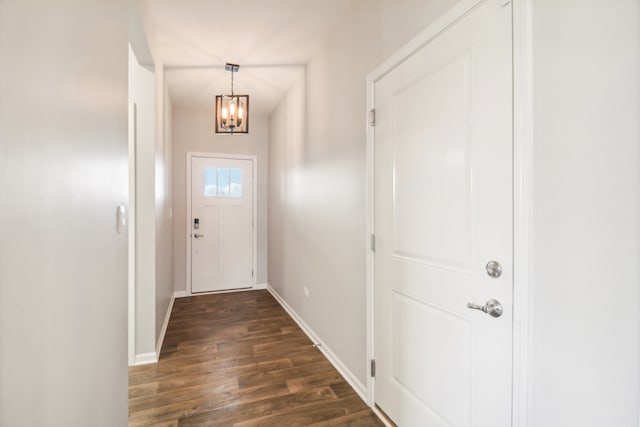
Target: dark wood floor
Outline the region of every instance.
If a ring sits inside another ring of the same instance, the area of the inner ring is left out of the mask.
[[[362,400],[318,350],[313,347],[309,339],[267,291],[244,292],[208,295],[176,299],[162,349],[160,360],[157,364],[134,367],[129,370],[129,426],[319,426],[379,426],[383,425]]]

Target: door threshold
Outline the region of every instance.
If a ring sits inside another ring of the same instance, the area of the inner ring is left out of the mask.
[[[228,293],[239,292],[243,292],[255,290],[259,290],[258,289],[252,286],[247,286],[249,287],[236,288],[232,288],[220,290],[213,291],[197,292],[192,292],[189,294],[184,296],[187,296],[185,297],[194,296],[208,295],[217,294]]]

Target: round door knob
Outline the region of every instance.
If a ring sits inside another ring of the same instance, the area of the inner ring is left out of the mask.
[[[498,278],[501,276],[502,272],[502,267],[499,262],[492,260],[493,261],[489,261],[486,265],[486,270],[488,275],[493,278]]]

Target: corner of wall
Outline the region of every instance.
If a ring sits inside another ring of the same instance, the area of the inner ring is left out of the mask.
[[[171,129],[172,111],[171,101],[163,64],[156,64],[156,84],[155,88],[156,98],[155,183],[155,224],[156,240],[154,249],[155,257],[156,329],[156,345],[161,345],[164,324],[162,319],[166,319],[165,313],[171,307],[174,290],[173,281],[173,232],[172,185],[173,153]]]

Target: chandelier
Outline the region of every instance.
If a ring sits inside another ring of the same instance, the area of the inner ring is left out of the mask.
[[[224,70],[231,72],[231,95],[216,95],[216,121],[215,132],[218,134],[248,133],[249,95],[234,95],[234,73],[239,70],[239,65],[227,63]]]

